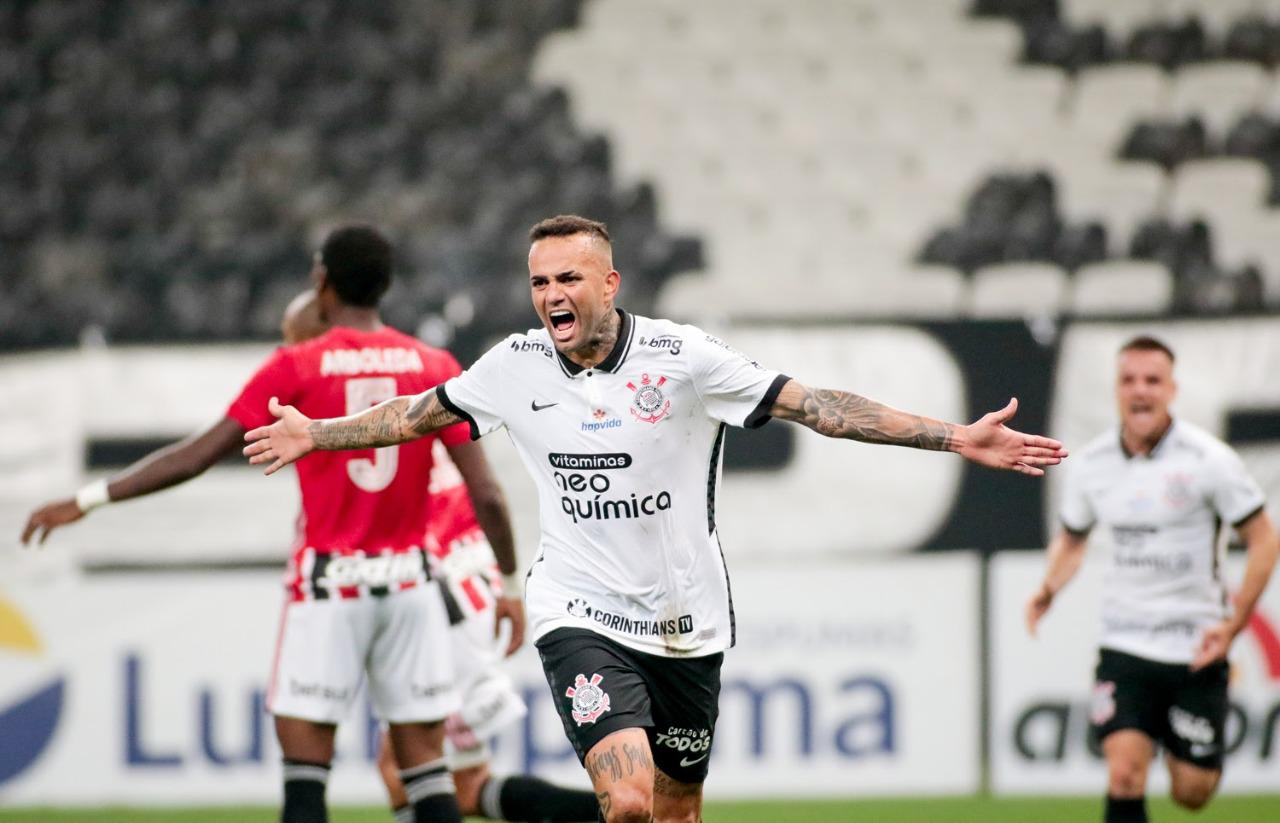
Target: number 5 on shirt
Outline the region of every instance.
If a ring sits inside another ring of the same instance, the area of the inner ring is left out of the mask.
[[[347,472],[350,479],[361,490],[374,493],[384,490],[392,483],[398,467],[399,446],[389,446],[375,449],[373,459],[358,457],[350,459],[347,464]],[[398,395],[397,380],[393,377],[348,378],[345,385],[347,415],[356,414]]]

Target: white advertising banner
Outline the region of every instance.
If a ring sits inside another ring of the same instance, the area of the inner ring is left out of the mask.
[[[226,572],[214,574],[113,575],[0,589],[0,805],[195,804],[276,803],[279,796],[279,751],[262,702],[282,602],[277,574],[265,572]],[[740,646],[728,653],[708,794],[714,797],[972,792],[978,784],[977,559],[969,555],[853,565],[813,563],[789,568],[743,568],[732,576]],[[495,740],[495,769],[532,772],[581,787],[586,782],[560,726],[534,652],[527,647],[510,666],[532,709],[524,721]],[[379,803],[383,798],[372,763],[372,723],[363,705],[343,729],[329,795],[336,803]]]
[[[1007,794],[1072,793],[1102,794],[1106,785],[1106,765],[1088,744],[1088,710],[1100,628],[1101,575],[1106,566],[1103,552],[1091,552],[1077,578],[1061,593],[1033,639],[1026,633],[1023,606],[1042,578],[1045,560],[1041,553],[1001,553],[992,559],[990,570],[991,622],[991,722],[989,727],[992,789]],[[1231,709],[1227,726],[1228,753],[1221,790],[1225,792],[1273,792],[1280,783],[1280,586],[1273,580],[1247,630],[1236,641],[1232,650]],[[1148,795],[1167,792],[1167,773],[1159,762],[1153,765]],[[1237,585],[1243,574],[1244,557],[1232,555],[1227,565],[1227,578]]]

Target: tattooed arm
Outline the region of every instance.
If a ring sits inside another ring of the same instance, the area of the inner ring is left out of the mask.
[[[313,450],[337,450],[389,446],[413,440],[462,420],[446,409],[437,397],[435,388],[418,395],[392,398],[361,413],[339,418],[311,420],[291,406],[281,406],[274,397],[267,408],[280,419],[270,426],[257,428],[245,434],[247,445],[243,451],[252,464],[270,463],[264,473],[269,475]]]
[[[1068,455],[1058,441],[1043,437],[1023,434],[1004,426],[1017,410],[1016,398],[1000,411],[989,413],[971,425],[959,425],[903,412],[857,394],[837,390],[813,389],[791,380],[784,385],[770,412],[773,417],[800,423],[824,436],[937,451],[953,451],[978,464],[1037,476],[1043,474],[1043,466],[1055,465]]]

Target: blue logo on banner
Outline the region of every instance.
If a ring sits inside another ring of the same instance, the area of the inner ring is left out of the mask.
[[[0,738],[4,743],[0,748],[0,786],[24,771],[40,757],[50,741],[57,726],[63,708],[65,681],[62,676],[56,676],[34,691],[11,703],[0,704]],[[42,644],[28,623],[12,605],[0,598],[0,657],[18,656],[39,657],[43,652]]]

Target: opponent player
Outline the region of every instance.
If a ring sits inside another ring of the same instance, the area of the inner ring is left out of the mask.
[[[298,466],[303,508],[302,528],[286,574],[287,599],[268,697],[285,760],[283,821],[326,820],[324,794],[337,722],[346,715],[365,675],[377,713],[390,723],[390,738],[416,820],[461,820],[452,783],[443,759],[444,718],[459,706],[448,650],[448,618],[436,583],[430,579],[422,540],[430,508],[420,481],[431,469],[431,442],[309,461]],[[376,306],[391,281],[391,245],[369,227],[349,226],[330,233],[311,270],[321,315],[334,327],[316,340],[279,349],[248,383],[222,420],[206,431],[150,455],[110,480],[92,483],[71,500],[56,501],[32,513],[22,535],[23,542],[75,520],[99,505],[151,493],[194,477],[239,445],[244,431],[263,422],[265,398],[280,394],[317,413],[357,411],[400,392],[425,390],[460,371],[452,357],[380,324]],[[514,591],[519,582],[504,501],[477,448],[472,496]],[[518,646],[524,628],[520,601],[504,596],[494,608],[513,623],[511,648]]]
[[[1037,476],[1067,455],[1058,442],[1005,428],[1016,402],[966,427],[907,414],[852,393],[810,388],[761,366],[694,327],[632,315],[614,306],[621,276],[613,267],[609,234],[603,224],[571,215],[541,221],[531,232],[529,271],[532,300],[543,327],[509,337],[486,353],[463,375],[417,396],[392,399],[366,412],[334,420],[314,420],[273,400],[269,409],[282,420],[248,433],[245,454],[269,474],[316,449],[360,448],[405,443],[463,419],[475,438],[505,426],[539,488],[542,542],[527,579],[526,593],[539,653],[567,733],[584,763],[607,821],[698,821],[717,714],[722,652],[734,642],[734,624],[729,582],[716,532],[715,504],[726,424],[756,427],[775,417],[799,422],[827,436],[958,453],[981,464]]]
[[[1168,409],[1176,394],[1173,351],[1160,341],[1143,335],[1125,343],[1118,354],[1116,396],[1121,424],[1084,447],[1068,475],[1060,513],[1063,527],[1049,546],[1045,578],[1026,606],[1026,620],[1032,634],[1057,595],[1079,569],[1091,530],[1100,525],[1114,547],[1104,586],[1102,640],[1092,705],[1092,732],[1101,741],[1109,774],[1104,820],[1108,823],[1146,822],[1145,787],[1156,744],[1164,746],[1174,802],[1194,810],[1207,804],[1219,783],[1223,764],[1228,675],[1227,653],[1233,640],[1245,626],[1272,573],[1280,542],[1265,509],[1263,493],[1230,447],[1197,427],[1172,417]],[[1222,521],[1233,525],[1247,545],[1247,569],[1232,611],[1221,572],[1226,548],[1219,534]]]
[[[462,709],[446,720],[445,754],[454,781],[462,814],[498,820],[554,823],[596,820],[599,807],[592,792],[558,787],[530,775],[501,776],[490,773],[488,739],[528,711],[511,681],[499,670],[501,656],[495,646],[495,601],[504,592],[491,547],[473,509],[464,475],[459,469],[480,446],[471,442],[463,425],[463,442],[446,447],[444,439],[435,439],[429,487],[431,509],[426,538],[434,575],[440,584],[450,619],[455,678],[462,696]],[[299,342],[324,333],[329,328],[320,315],[314,291],[297,296],[286,311],[283,325],[286,342]],[[384,733],[380,745],[378,762],[397,820],[412,820],[412,813],[388,739]]]

